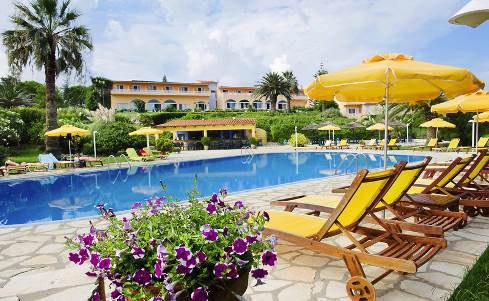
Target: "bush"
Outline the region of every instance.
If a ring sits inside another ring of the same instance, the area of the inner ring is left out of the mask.
[[[142,124],[146,126],[151,126],[165,123],[173,119],[178,119],[184,117],[188,115],[188,113],[182,112],[146,112],[148,113],[144,113],[140,114],[139,119]]]
[[[8,149],[5,147],[1,145],[0,146],[0,165],[2,165],[3,166],[8,157]]]
[[[254,137],[250,137],[249,140],[250,144],[253,145],[257,145],[257,141],[258,142],[256,138]]]
[[[156,142],[156,148],[160,151],[164,153],[170,153],[174,151],[174,144],[172,140],[167,137],[166,137],[163,135],[162,134]]]
[[[200,141],[201,141],[201,143],[205,146],[209,146],[210,144],[211,139],[208,137],[204,137],[206,136],[202,137]]]
[[[83,144],[81,149],[81,153],[85,155],[93,155],[93,143],[89,142]]]
[[[307,144],[309,143],[309,139],[303,134],[302,133],[298,133],[297,136],[297,146],[302,147]],[[288,144],[292,146],[295,146],[296,144],[296,134],[293,134],[288,141]]]
[[[137,99],[133,101],[134,105],[135,105],[136,111],[141,113],[146,111],[145,108],[145,102],[143,100]]]
[[[113,122],[111,123],[106,123],[98,124],[97,133],[97,151],[101,154],[109,155],[110,154],[115,154],[119,151],[124,150],[129,147],[138,148],[142,148],[145,144],[145,139],[140,136],[129,136],[129,133],[136,130],[136,128],[133,124],[120,122]]]
[[[20,133],[22,130],[24,124],[21,118],[20,114],[8,110],[0,109],[0,145],[8,146],[11,145],[18,145],[21,139]]]
[[[20,107],[13,110],[19,114],[23,122],[23,126],[20,130],[20,144],[34,144],[38,145],[43,144],[44,138],[46,113],[44,109],[31,107]]]

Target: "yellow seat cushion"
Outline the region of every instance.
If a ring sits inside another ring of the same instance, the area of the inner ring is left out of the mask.
[[[302,237],[308,238],[313,236],[317,234],[325,224],[327,220],[323,218],[307,215],[283,211],[267,211],[270,217],[269,221],[265,223],[265,228],[266,228],[291,234]]]
[[[424,191],[425,187],[416,186],[412,186],[408,191],[407,193],[410,194],[422,193]]]
[[[342,198],[341,196],[331,196],[311,195],[306,195],[306,196],[296,199],[292,200],[292,202],[294,202],[304,204],[308,204],[321,206],[333,208],[336,208]]]
[[[434,179],[426,178],[418,178],[415,183],[418,184],[424,185],[428,185],[432,184],[433,180]]]

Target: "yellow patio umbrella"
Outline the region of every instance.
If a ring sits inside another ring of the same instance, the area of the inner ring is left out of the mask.
[[[431,109],[432,112],[441,113],[441,114],[462,112],[467,113],[474,113],[478,114],[482,112],[489,112],[489,92],[481,90],[476,92],[463,95],[451,100],[432,106]],[[476,124],[476,137],[475,141],[479,140],[478,139],[479,133],[479,128],[478,124],[479,122],[479,118],[475,118]],[[477,144],[476,146],[476,152],[477,150]]]
[[[342,102],[367,102],[376,103],[385,101],[385,124],[388,124],[388,103],[413,103],[418,101],[431,100],[443,94],[451,98],[467,93],[474,92],[484,87],[484,83],[467,69],[443,65],[438,65],[414,60],[411,56],[398,53],[377,55],[364,60],[362,64],[338,72],[321,75],[304,89],[305,95],[314,100],[336,100]],[[387,167],[387,131],[388,127],[385,127],[384,167]]]
[[[330,141],[331,139],[330,134],[332,130],[333,136],[332,135],[334,141],[334,131],[338,131],[342,129],[341,128],[332,124],[328,124],[330,125],[323,126],[319,128],[318,129],[318,130],[323,131],[328,131],[328,137]]]
[[[146,136],[147,140],[147,147],[149,148],[150,145],[149,140],[149,136],[152,135],[158,135],[162,133],[164,131],[157,129],[156,129],[149,127],[143,127],[139,129],[128,134],[131,136],[139,135],[142,136]]]
[[[84,129],[79,128],[72,125],[63,125],[63,126],[45,133],[45,136],[54,137],[68,137],[69,147],[69,151],[70,161],[72,156],[71,151],[71,137],[74,136],[85,136],[89,135],[89,131]]]
[[[379,141],[380,139],[380,133],[381,131],[385,131],[385,124],[383,123],[377,123],[371,126],[366,128],[366,130],[371,131],[379,131]],[[388,126],[388,131],[392,131],[393,129],[392,127]]]
[[[431,120],[420,124],[420,127],[431,128],[436,128],[436,135],[435,137],[437,138],[439,128],[455,128],[456,126],[455,124],[451,123],[440,118],[435,118]]]

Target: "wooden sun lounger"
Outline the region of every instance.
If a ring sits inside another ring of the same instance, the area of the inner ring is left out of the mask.
[[[405,273],[415,273],[419,267],[428,261],[447,244],[443,238],[435,237],[424,237],[400,233],[392,226],[379,219],[371,210],[379,203],[391,186],[403,167],[399,165],[387,173],[378,173],[367,177],[368,171],[364,170],[359,172],[337,206],[331,213],[329,219],[285,211],[269,212],[270,220],[265,226],[264,234],[273,234],[279,238],[314,251],[343,260],[351,275],[347,283],[347,294],[353,300],[375,300],[375,289],[373,285],[394,271]],[[362,264],[373,265],[387,270],[371,281],[367,280]],[[323,238],[334,237],[341,234],[352,243],[344,248],[324,241]],[[368,214],[383,230],[373,229],[358,225]],[[379,244],[383,246],[382,250],[375,252],[368,248]]]

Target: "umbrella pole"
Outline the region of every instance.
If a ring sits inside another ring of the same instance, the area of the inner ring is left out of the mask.
[[[477,117],[476,124],[476,137],[475,142],[476,154],[478,151],[478,147],[479,131],[479,122]]]
[[[438,139],[438,127],[436,127],[435,138]]]
[[[69,143],[69,155],[70,161],[72,161],[71,146],[71,141],[72,140],[68,139]]]
[[[389,128],[388,121],[388,108],[389,88],[389,68],[387,68],[386,71],[386,77],[385,96],[385,100],[384,117],[385,121],[384,138],[384,170],[388,169],[387,168],[387,162],[388,148],[387,150],[388,144],[387,138],[388,136],[388,126]]]
[[[149,150],[150,144],[149,139],[149,135],[150,134],[146,135],[147,141],[147,147]]]

